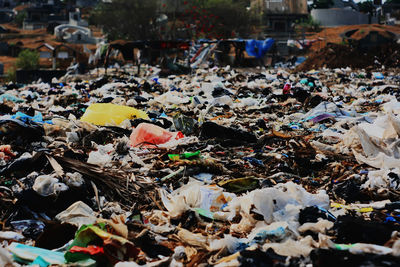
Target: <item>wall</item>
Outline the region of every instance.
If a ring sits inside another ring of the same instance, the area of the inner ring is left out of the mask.
[[[321,26],[327,26],[327,27],[344,25],[348,25],[369,24],[369,15],[365,14],[349,9],[313,9],[311,12],[311,16],[317,21],[321,23]],[[372,17],[371,23],[377,23],[378,19],[376,17]]]
[[[26,30],[34,30],[39,29],[46,28],[46,25],[42,23],[26,22],[25,20],[23,23],[23,29]]]

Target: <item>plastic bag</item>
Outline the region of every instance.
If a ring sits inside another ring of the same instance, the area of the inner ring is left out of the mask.
[[[220,211],[224,205],[237,196],[231,193],[223,192],[223,189],[215,185],[204,185],[200,181],[191,180],[189,183],[176,190],[169,194],[164,190],[160,190],[161,200],[168,211],[171,217],[177,217],[187,210],[192,208],[197,211],[202,215],[206,217],[211,217],[213,216],[212,212]]]
[[[50,120],[46,121],[43,120],[43,115],[39,112],[35,112],[35,116],[29,116],[21,112],[17,112],[15,115],[11,116],[12,119],[16,119],[26,123],[33,122],[42,124],[46,123],[48,124],[52,124],[54,123]]]
[[[16,232],[8,231],[0,231],[0,239],[5,240],[13,240],[17,241],[25,239],[26,238],[22,235]]]
[[[92,104],[88,107],[86,111],[80,120],[84,122],[92,123],[93,124],[102,126],[111,125],[120,125],[123,121],[127,120],[136,119],[144,119],[148,120],[149,118],[145,112],[131,107],[112,104],[106,103],[95,103],[97,104]]]
[[[4,103],[2,102],[7,101],[11,101],[15,103],[22,103],[26,100],[17,97],[13,95],[7,94],[3,94],[1,95],[0,96],[0,102]]]
[[[37,192],[39,195],[46,196],[55,195],[62,191],[65,191],[69,189],[69,187],[63,183],[60,183],[58,179],[50,176],[48,175],[41,175],[43,176],[38,176],[35,181],[33,186],[33,190]]]
[[[139,145],[149,146],[154,145],[164,144],[173,139],[179,139],[183,137],[183,134],[180,132],[170,132],[158,126],[152,124],[146,123],[140,123],[132,132],[130,138],[131,142],[131,146],[135,147]]]
[[[7,248],[13,255],[14,260],[21,263],[25,265],[30,262],[35,266],[63,265],[67,263],[64,257],[64,252],[58,252],[40,248],[17,243],[12,243]],[[96,262],[89,258],[82,261],[76,262],[77,266],[94,266]]]
[[[108,259],[114,264],[120,260],[125,260],[133,258],[136,258],[140,251],[140,250],[135,247],[133,243],[122,237],[117,235],[112,234],[106,231],[106,224],[100,223],[102,224],[90,225],[85,225],[80,228],[77,232],[74,240],[71,244],[64,256],[68,262],[76,262],[89,259],[90,255],[78,252],[75,250],[71,250],[74,246],[81,247],[87,247],[92,244],[95,240],[99,247],[104,247],[104,250]],[[118,259],[114,258],[115,254],[111,252],[114,251],[118,253]],[[101,239],[103,242],[99,242]]]
[[[94,211],[86,204],[81,201],[78,201],[73,204],[65,210],[62,212],[56,215],[56,219],[63,223],[68,223],[79,226],[79,227],[86,224],[91,224],[95,223],[96,219],[94,215]]]
[[[323,208],[329,208],[329,196],[322,190],[317,194],[308,193],[303,187],[292,182],[289,182],[284,184],[279,184],[271,188],[267,188],[254,190],[247,194],[236,198],[229,202],[227,206],[224,210],[225,212],[219,212],[215,215],[224,220],[231,220],[235,217],[238,210],[246,214],[251,214],[251,212],[256,212],[264,217],[265,222],[269,223],[281,221],[287,221],[292,232],[297,230],[297,220],[300,209],[304,207],[317,205]]]
[[[104,146],[101,145],[97,146],[98,151],[94,151],[90,152],[89,157],[87,161],[88,163],[96,165],[103,167],[110,163],[111,163],[112,159],[113,159],[112,155],[110,155],[114,150],[113,146],[112,144],[108,144]]]
[[[13,255],[15,260],[22,263],[31,262],[35,261],[39,256],[46,262],[50,265],[51,264],[58,265],[62,265],[66,263],[64,257],[64,253],[52,251],[44,249],[17,243],[13,243],[7,248]]]

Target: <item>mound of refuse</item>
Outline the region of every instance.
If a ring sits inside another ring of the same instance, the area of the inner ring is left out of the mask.
[[[324,68],[342,68],[344,65],[352,68],[367,68],[371,69],[383,66],[390,68],[391,67],[400,67],[400,45],[396,44],[387,44],[375,47],[369,50],[363,50],[355,46],[354,47],[347,45],[331,43],[319,50],[314,52],[308,56],[307,60],[296,68],[297,71],[306,71]]]
[[[0,266],[258,266],[398,266],[400,261],[400,79],[397,69],[354,70],[350,68],[290,73],[283,69],[273,69],[248,72],[227,67],[198,70],[190,75],[159,77],[152,67],[146,67],[141,77],[115,71],[93,80],[67,76],[49,83],[15,84],[1,84],[0,92]],[[333,54],[349,56],[356,51],[340,50],[341,46],[332,46]]]

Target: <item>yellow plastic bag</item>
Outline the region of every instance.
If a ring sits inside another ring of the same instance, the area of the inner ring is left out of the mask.
[[[107,103],[95,103],[97,104],[92,104],[88,107],[86,111],[80,120],[84,122],[92,123],[93,124],[102,126],[111,125],[120,125],[124,120],[129,119],[129,120],[134,119],[149,119],[148,115],[144,111],[136,109],[131,107],[118,105]]]

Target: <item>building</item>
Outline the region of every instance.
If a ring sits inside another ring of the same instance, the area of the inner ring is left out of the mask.
[[[333,3],[332,7],[323,9],[315,9],[311,10],[311,14],[312,18],[318,22],[323,26],[328,27],[332,27],[346,25],[353,25],[377,23],[379,23],[379,18],[378,14],[372,15],[359,12],[359,8],[357,4],[352,0],[347,1],[337,0],[333,0],[334,5]]]
[[[382,7],[382,12],[385,17],[385,19],[388,25],[389,24],[393,25],[395,24],[399,25],[400,23],[400,4],[390,3],[384,3]]]
[[[81,53],[73,48],[69,46],[64,44],[53,45],[46,43],[44,43],[33,49],[39,52],[40,65],[46,67],[54,69],[60,68],[65,69],[73,63],[77,62]]]
[[[81,15],[79,8],[76,8],[76,10],[69,13],[69,22],[67,23],[58,25],[54,27],[54,34],[59,41],[76,44],[96,44],[102,41],[102,38],[97,38],[93,37],[92,33],[88,26],[88,21],[82,20]]]
[[[38,0],[33,3],[32,7],[26,8],[27,16],[23,23],[23,28],[26,29],[31,30],[45,28],[50,24],[54,23],[59,24],[63,24],[68,23],[68,16],[69,12],[63,3],[59,0],[52,0],[42,1]]]
[[[9,22],[13,19],[14,15],[14,13],[12,9],[13,8],[15,7],[15,1],[11,0],[0,0],[0,23],[5,23]]]
[[[75,26],[88,27],[88,23],[87,21],[82,19],[81,13],[79,8],[77,8],[73,11],[69,12],[69,24]]]
[[[54,33],[57,39],[64,42],[78,44],[95,44],[99,43],[102,39],[102,38],[94,38],[90,29],[86,27],[73,25],[69,24],[63,24],[58,26],[54,28]]]
[[[252,0],[250,8],[254,15],[255,16],[259,17],[262,22],[267,28],[268,31],[277,32],[289,32],[293,30],[293,24],[297,21],[307,17],[308,11],[307,0]]]

